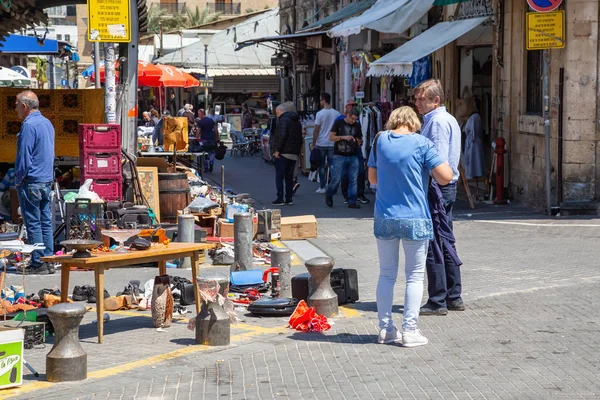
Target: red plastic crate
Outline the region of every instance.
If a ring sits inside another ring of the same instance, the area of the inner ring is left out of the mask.
[[[83,153],[100,152],[120,153],[121,149],[121,126],[116,124],[79,124],[79,144],[80,149]]]
[[[112,154],[108,153],[92,153],[88,154],[80,154],[80,161],[81,173],[86,176],[90,177],[93,175],[111,175],[117,177],[121,177],[121,153],[116,153]]]
[[[91,187],[91,190],[98,194],[101,199],[111,201],[122,201],[122,179],[107,179],[103,177],[95,177],[97,178],[92,178],[93,180]]]

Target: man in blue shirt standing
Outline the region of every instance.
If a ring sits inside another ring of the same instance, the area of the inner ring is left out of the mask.
[[[459,166],[461,147],[461,132],[458,122],[446,109],[444,105],[444,92],[441,82],[435,78],[423,82],[415,88],[416,103],[419,113],[423,115],[423,123],[421,134],[433,142],[442,161],[447,162],[452,169],[453,177],[449,184],[440,187],[447,216],[452,230],[452,211],[456,198],[457,189],[456,184],[459,177]],[[426,304],[421,307],[419,315],[446,315],[448,310],[459,311],[464,311],[465,307],[461,295],[462,288],[460,266],[453,262],[448,253],[448,249],[443,248],[444,264],[435,263],[430,245],[427,260],[428,292],[429,298]]]
[[[54,273],[54,267],[50,264],[41,262],[40,257],[53,255],[53,241],[52,214],[50,209],[53,177],[54,173],[54,153],[55,133],[51,122],[40,113],[38,97],[31,91],[24,91],[16,96],[15,109],[19,117],[23,122],[17,138],[17,151],[15,165],[15,181],[21,212],[27,233],[28,243],[33,244],[43,244],[45,249],[32,252],[30,265],[23,269],[22,273],[46,275]]]

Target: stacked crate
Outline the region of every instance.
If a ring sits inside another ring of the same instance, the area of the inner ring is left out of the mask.
[[[120,125],[114,124],[79,124],[80,169],[81,185],[88,179],[92,179],[93,181],[91,189],[101,197],[104,201],[122,201],[122,167],[121,144],[121,129]]]

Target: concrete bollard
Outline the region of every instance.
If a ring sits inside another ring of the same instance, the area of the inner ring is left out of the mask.
[[[333,290],[330,283],[331,277],[330,275],[334,265],[333,259],[326,257],[316,257],[306,261],[305,265],[310,275],[309,286],[309,295],[307,300],[307,304],[315,309],[318,314],[330,317],[338,314],[338,296]]]
[[[253,225],[252,214],[248,213],[239,213],[234,215],[234,263],[231,267],[231,271],[238,269],[241,271],[249,270],[253,269],[253,251],[252,246],[254,230],[253,229]]]
[[[79,331],[79,325],[86,312],[85,306],[80,304],[60,303],[49,308],[47,312],[55,331],[55,341],[52,348],[46,357],[46,380],[52,382],[59,382],[83,380],[87,378],[87,355],[80,344],[78,335]]]
[[[178,231],[177,242],[194,243],[195,237],[194,238],[195,221],[195,217],[190,214],[183,214],[178,216],[177,223],[178,221]],[[187,269],[191,269],[191,261],[190,257],[185,257],[180,260],[178,268]]]
[[[271,267],[279,269],[279,283],[280,287],[279,296],[283,298],[292,298],[291,279],[291,260],[290,258],[291,254],[289,248],[273,248],[271,252]]]
[[[216,301],[208,301],[201,296],[201,309],[196,318],[195,327],[195,340],[196,344],[212,346],[222,346],[230,344],[230,320],[229,316],[223,307]],[[226,277],[220,277],[216,279],[219,287],[218,292],[226,299],[229,287],[229,279]],[[210,284],[214,279],[197,278],[197,283],[201,291],[205,290],[210,287]]]

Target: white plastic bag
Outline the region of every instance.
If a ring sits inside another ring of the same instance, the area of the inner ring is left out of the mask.
[[[101,200],[98,194],[94,192],[90,189],[93,181],[92,179],[88,179],[83,183],[85,184],[81,185],[79,191],[77,195],[77,198],[81,198],[88,199],[93,202],[97,202]]]

